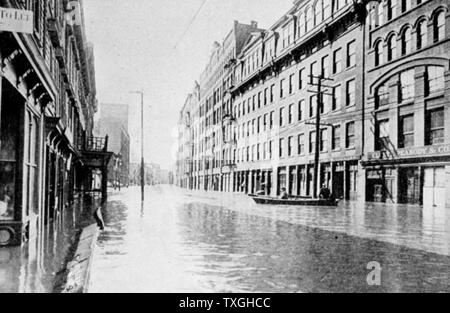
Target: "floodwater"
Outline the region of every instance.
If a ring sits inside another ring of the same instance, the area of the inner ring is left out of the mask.
[[[99,238],[91,273],[89,292],[306,292],[424,292],[439,291],[450,292],[450,209],[440,208],[425,209],[413,206],[403,206],[343,203],[338,208],[290,207],[257,205],[245,195],[193,192],[167,186],[147,187],[145,203],[141,206],[139,188],[131,188],[112,194],[103,215],[107,226]],[[367,269],[369,262],[378,262],[381,267],[380,285],[369,286],[367,278],[373,268]]]
[[[0,293],[45,293],[54,292],[57,288],[57,283],[64,277],[65,269],[65,265],[71,248],[76,241],[76,235],[86,224],[91,223],[92,207],[96,206],[91,202],[87,203],[80,200],[72,206],[57,214],[55,218],[44,226],[38,230],[33,228],[32,235],[28,242],[19,247],[0,247]]]

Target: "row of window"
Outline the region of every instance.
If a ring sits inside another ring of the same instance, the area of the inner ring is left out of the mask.
[[[425,145],[429,146],[432,145],[439,145],[445,143],[445,121],[444,119],[445,115],[444,108],[439,108],[437,109],[429,110],[426,112],[425,125]],[[406,148],[415,146],[415,142],[414,138],[415,132],[414,113],[410,114],[399,116],[398,129],[398,148]],[[388,150],[390,146],[390,119],[382,119],[377,122],[375,137],[375,148],[377,151],[384,150]]]
[[[420,5],[425,0],[382,0],[377,3],[374,2],[373,6],[370,8],[369,17],[369,24],[371,29],[381,26],[387,22],[394,19],[398,16],[412,9],[414,5]]]
[[[308,151],[306,150],[305,135],[304,133],[294,136],[279,139],[279,158],[290,157],[297,155],[301,156],[309,153],[311,154],[315,152],[316,140],[316,132],[312,130],[309,134],[309,138]],[[234,153],[234,159],[237,163],[244,162],[251,162],[272,159],[274,141],[269,141],[262,144],[258,144],[235,150]],[[330,147],[332,151],[338,151],[342,149],[342,143],[341,139],[342,135],[341,125],[335,125],[332,129],[331,143],[329,142],[328,129],[322,129],[319,137],[320,141],[319,147],[321,153],[326,153]],[[345,149],[351,149],[355,148],[355,122],[348,122],[345,126]]]
[[[416,84],[415,69],[413,68],[402,72],[380,86],[376,90],[375,96],[376,106],[378,108],[394,103],[399,103],[411,101],[414,101],[416,93]],[[426,66],[424,85],[425,83],[425,96],[444,91],[445,86],[445,71],[444,67],[436,66]],[[397,90],[395,93],[390,89],[389,84],[393,79],[397,79]],[[394,99],[392,93],[397,94],[397,99]]]
[[[374,46],[375,57],[374,61],[376,67],[386,62],[390,62],[398,57],[406,55],[413,52],[413,42],[412,34],[414,29],[415,33],[415,48],[419,50],[425,47],[429,44],[429,24],[426,18],[423,17],[419,19],[414,28],[408,25],[403,27],[399,35],[391,34],[387,37],[386,41],[380,38],[376,40]],[[436,14],[432,20],[432,39],[434,43],[441,41],[445,38],[445,11],[441,11]]]
[[[310,84],[316,84],[320,76],[327,78],[331,76],[342,72],[344,65],[348,68],[356,66],[356,41],[352,41],[347,44],[347,53],[344,64],[342,56],[342,48],[336,49],[333,53],[332,65],[330,63],[330,59],[328,55],[322,57],[320,61],[320,68],[317,61],[311,63],[309,67],[309,74],[307,78],[306,74],[306,69],[302,68],[298,73],[298,90],[304,90]],[[251,96],[246,100],[241,103],[235,105],[233,109],[234,116],[239,118],[269,104],[274,103],[275,99],[275,93],[276,85],[272,84],[271,86]],[[295,90],[295,82],[296,74],[292,74],[286,79],[281,79],[279,83],[279,98],[282,99],[288,95],[292,95]],[[347,106],[350,106],[354,105],[354,81],[349,84],[350,98],[349,96]]]

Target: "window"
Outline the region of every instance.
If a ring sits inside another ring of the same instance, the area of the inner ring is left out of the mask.
[[[305,20],[303,15],[299,15],[298,20],[298,37],[301,38],[305,33]]]
[[[311,118],[315,116],[316,114],[316,110],[315,110],[317,102],[317,95],[313,95],[310,97],[309,112],[309,117]]]
[[[322,129],[320,133],[320,152],[325,152],[329,149],[327,149],[328,141],[328,136],[327,129]]]
[[[376,136],[375,148],[377,151],[384,150],[389,146],[389,138],[390,128],[389,119],[384,119],[386,120],[379,120],[376,125]]]
[[[337,126],[334,126],[332,132],[333,130],[332,148],[333,150],[337,150],[341,149],[341,128],[338,124]]]
[[[445,87],[444,67],[433,66],[428,66],[430,67],[427,67],[427,95],[437,92],[443,91]]]
[[[347,67],[352,67],[356,65],[356,44],[354,40],[347,45]]]
[[[279,123],[280,127],[284,126],[284,108],[281,108],[279,112],[280,114],[279,119]]]
[[[283,157],[284,155],[284,149],[285,139],[283,138],[282,137],[279,141],[279,157]]]
[[[310,153],[314,153],[315,151],[316,136],[316,132],[315,131],[311,131],[313,132],[310,132],[309,145],[309,151]]]
[[[301,69],[299,72],[299,88],[300,90],[304,88],[305,76],[304,78],[305,74],[305,69]]]
[[[289,94],[292,94],[294,90],[293,91],[294,77],[296,75],[292,74],[291,74],[289,78]]]
[[[272,85],[270,91],[270,102],[273,103],[274,101],[274,97],[275,85]]]
[[[383,40],[382,42],[381,40],[377,42],[375,46],[375,66],[378,66],[382,64],[383,62]]]
[[[298,134],[298,153],[299,155],[303,155],[305,152],[305,151],[304,134],[300,134],[299,136]]]
[[[426,145],[436,145],[443,144],[445,140],[444,137],[444,126],[445,128],[444,119],[444,111],[443,107],[438,109],[427,111],[426,122]]]
[[[434,42],[437,42],[443,40],[445,37],[445,13],[443,12],[439,12],[435,17],[433,22],[434,38]]]
[[[400,84],[399,101],[400,103],[404,101],[408,101],[409,100],[414,99],[415,91],[415,80],[414,76],[415,74],[414,69],[412,70],[405,71],[400,74]]]
[[[283,98],[284,96],[284,89],[285,79],[282,79],[280,82],[280,98]]]
[[[342,51],[343,50],[339,49],[335,51],[333,55],[333,74],[336,74],[341,72],[342,70]]]
[[[423,20],[418,24],[417,29],[417,49],[419,50],[427,46],[428,37],[427,33],[428,33],[427,23],[426,20]]]
[[[288,119],[288,123],[291,124],[293,123],[294,117],[293,119],[294,113],[294,104],[291,104],[289,107],[289,112],[288,112],[289,114]]]
[[[314,84],[316,80],[319,73],[318,74],[318,69],[317,62],[312,62],[310,66],[310,83],[313,84]]]
[[[322,76],[326,78],[329,78],[330,74],[329,69],[329,60],[328,56],[324,56],[322,59]]]
[[[304,117],[305,104],[305,100],[300,100],[298,104],[298,121],[302,121]]]
[[[346,106],[352,106],[356,105],[356,101],[355,96],[356,91],[355,88],[356,88],[355,84],[355,80],[354,79],[347,82],[346,95]]]
[[[293,154],[294,148],[293,143],[294,145],[294,137],[292,136],[291,135],[288,139],[288,156],[292,156]]]
[[[401,116],[399,120],[399,148],[403,148],[412,147],[414,146],[414,114],[410,114],[412,115]]]
[[[337,110],[341,108],[341,87],[340,85],[333,88],[333,94],[332,111]]]
[[[402,13],[407,11],[411,9],[412,1],[410,0],[401,0],[401,9]]]
[[[397,47],[396,36],[392,34],[388,40],[387,51],[387,60],[390,61],[397,57],[397,52],[396,45]]]
[[[270,120],[269,125],[270,123],[270,129],[272,129],[274,125],[274,112],[273,110],[270,114]]]
[[[397,0],[387,0],[388,20],[395,19],[393,18],[397,17]]]
[[[305,11],[305,31],[306,33],[312,29],[313,27],[313,21],[312,10],[309,8],[308,7]]]
[[[387,84],[384,84],[379,87],[376,90],[375,96],[376,106],[378,108],[382,106],[390,104],[389,103],[389,91],[387,86],[385,85]]]
[[[268,88],[265,88],[264,93],[264,106],[266,106],[268,102],[267,103],[268,97]]]
[[[411,28],[407,27],[403,32],[401,39],[401,51],[402,55],[405,55],[410,53],[411,51]]]
[[[317,0],[315,5],[314,8],[315,21],[314,21],[316,26],[322,22],[323,18],[323,4],[322,0]]]
[[[346,126],[346,147],[347,149],[356,147],[355,146],[355,122],[349,122]]]

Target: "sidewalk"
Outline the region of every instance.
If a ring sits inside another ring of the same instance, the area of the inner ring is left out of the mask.
[[[0,248],[0,293],[42,293],[55,292],[64,281],[66,274],[66,265],[74,251],[82,230],[88,225],[92,225],[95,221],[92,216],[95,209],[99,206],[98,202],[89,203],[80,200],[75,202],[73,206],[68,209],[58,216],[51,225],[47,225],[44,234],[39,234],[21,247],[8,247]]]

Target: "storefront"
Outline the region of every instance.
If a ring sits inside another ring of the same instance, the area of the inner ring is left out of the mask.
[[[450,206],[448,194],[450,186],[446,184],[450,177],[450,145],[441,145],[404,149],[399,149],[397,152],[398,158],[390,159],[380,152],[371,153],[363,163],[366,170],[366,200],[374,202],[384,202],[399,203],[415,205],[422,205],[425,207],[441,207]]]

